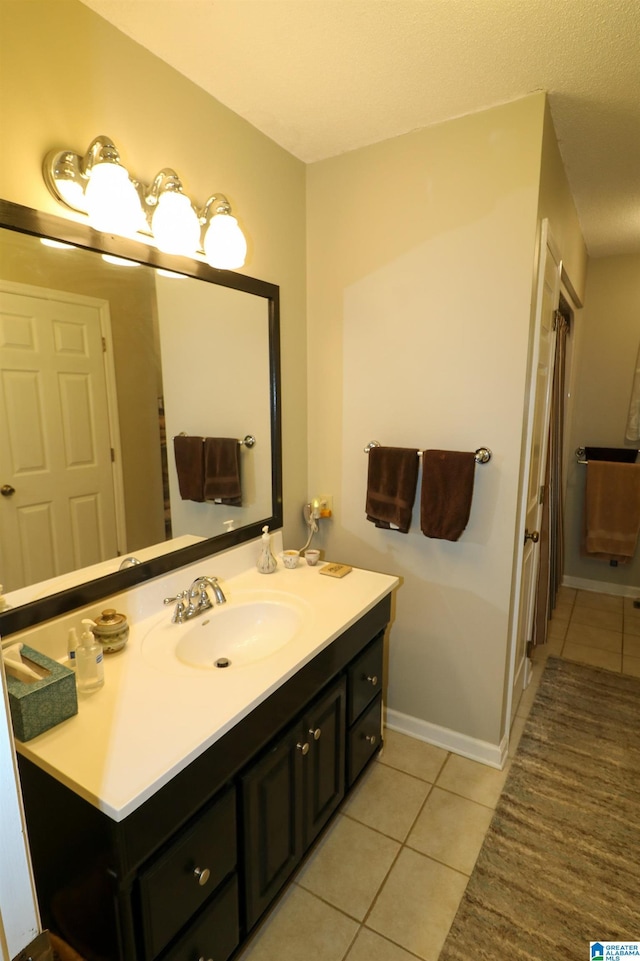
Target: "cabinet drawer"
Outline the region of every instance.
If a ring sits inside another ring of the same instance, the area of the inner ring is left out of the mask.
[[[347,774],[348,786],[351,786],[369,759],[381,745],[382,694],[379,693],[376,699],[349,732],[347,762]]]
[[[193,823],[180,832],[169,848],[140,874],[140,892],[145,958],[151,961],[210,896],[218,884],[234,869],[236,862],[235,790],[230,789]]]
[[[193,961],[197,959],[211,961],[226,961],[239,944],[239,925],[237,879],[233,875],[193,924],[187,933],[162,961]]]
[[[384,632],[381,632],[354,662],[348,670],[348,724],[352,724],[360,714],[382,688],[383,650]]]

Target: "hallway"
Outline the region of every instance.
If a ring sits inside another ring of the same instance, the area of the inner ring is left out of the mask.
[[[253,941],[241,955],[241,961],[399,961],[436,961],[470,876],[509,769],[509,762],[501,772],[387,729],[383,754],[372,764]],[[548,645],[535,651],[533,678],[520,703],[513,728],[509,755],[514,754],[549,654],[640,677],[640,609],[633,608],[633,599],[562,588],[550,627]]]

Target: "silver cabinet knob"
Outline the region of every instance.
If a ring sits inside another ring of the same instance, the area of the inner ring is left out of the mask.
[[[308,754],[310,747],[309,743],[306,742],[302,743],[298,742],[296,746],[298,751],[299,751],[304,755]]]
[[[376,687],[378,683],[378,679],[377,675],[369,675],[365,678],[372,686]]]
[[[376,735],[365,735],[365,741],[371,745],[375,745],[377,741],[377,739]]]
[[[193,872],[194,877],[196,878],[200,886],[204,886],[208,882],[210,875],[210,871],[208,868],[202,869],[196,867]]]
[[[525,531],[524,541],[530,540],[534,543],[538,543],[539,539],[539,531],[534,531],[530,532],[527,528]]]
[[[313,738],[313,739],[317,741],[321,736],[321,728],[310,728],[308,732]]]

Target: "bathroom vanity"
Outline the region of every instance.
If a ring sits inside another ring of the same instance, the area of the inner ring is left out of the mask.
[[[262,578],[253,571],[222,581],[229,611],[254,596],[292,596],[305,612],[304,626],[288,644],[253,663],[224,670],[196,668],[168,656],[184,625],[170,624],[169,608],[133,623],[129,642],[124,651],[107,659],[104,691],[80,700],[79,715],[17,748],[37,890],[44,923],[60,933],[88,961],[226,961],[252,932],[381,744],[383,645],[396,578],[355,569],[341,582],[307,566]]]

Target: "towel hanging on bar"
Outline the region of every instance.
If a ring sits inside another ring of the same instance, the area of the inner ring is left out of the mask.
[[[458,540],[466,527],[469,519],[473,494],[475,466],[475,453],[466,452],[435,450],[424,450],[423,455],[423,469],[421,499],[421,530],[426,537],[455,541]]]

